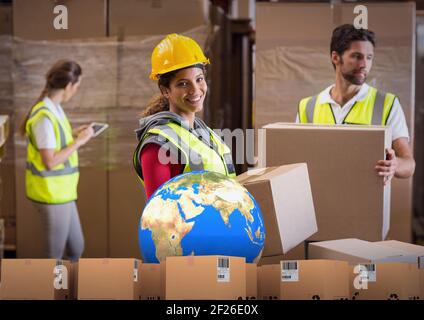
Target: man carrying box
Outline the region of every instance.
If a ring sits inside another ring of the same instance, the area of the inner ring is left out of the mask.
[[[328,124],[382,125],[390,127],[392,132],[392,148],[386,150],[386,159],[378,161],[375,168],[378,174],[384,178],[384,184],[388,183],[394,176],[401,178],[408,178],[413,175],[415,168],[415,163],[409,143],[409,134],[403,111],[398,98],[395,94],[381,92],[365,83],[371,68],[374,56],[375,34],[371,31],[363,29],[356,29],[353,25],[345,24],[334,29],[330,45],[331,59],[336,75],[335,83],[315,96],[305,98],[300,101],[296,122],[301,123]]]

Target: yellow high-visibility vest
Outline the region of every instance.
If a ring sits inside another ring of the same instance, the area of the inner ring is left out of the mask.
[[[342,123],[347,124],[372,125],[386,125],[395,100],[397,97],[390,93],[384,93],[370,86],[366,97],[361,101],[356,101],[349,112],[344,119]],[[299,104],[299,109],[298,111],[300,123],[329,124],[336,124],[336,120],[331,107],[330,103],[320,103],[319,96],[324,93],[322,91],[319,95],[302,99]]]
[[[48,170],[43,163],[40,152],[37,147],[32,129],[33,124],[45,116],[51,121],[54,129],[56,140],[56,146],[55,151],[57,152],[65,148],[73,142],[72,129],[66,116],[61,121],[45,106],[44,102],[39,102],[33,107],[29,118],[26,125],[26,134],[28,139],[27,148],[26,179],[26,194],[29,199],[37,202],[49,204],[56,204],[69,202],[77,199],[77,187],[79,178],[78,159],[78,155],[76,151],[71,154],[67,161],[54,167],[52,170]]]
[[[151,142],[151,138],[156,139],[163,142],[165,149],[172,149],[178,151],[182,156],[182,160],[185,165],[183,173],[194,171],[199,171],[203,170],[217,172],[230,177],[236,177],[235,170],[232,160],[231,152],[227,145],[209,128],[205,129],[210,136],[210,141],[207,143],[189,129],[187,129],[175,122],[169,121],[170,122],[155,126],[146,131],[144,135],[140,140],[134,153],[133,161],[134,167],[141,181],[144,186],[144,180],[140,160],[140,154],[144,145]]]

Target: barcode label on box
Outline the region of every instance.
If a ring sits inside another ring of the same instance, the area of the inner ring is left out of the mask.
[[[374,264],[360,264],[359,267],[360,277],[361,281],[374,282],[376,282],[376,265]]]
[[[281,261],[281,281],[284,282],[295,282],[299,281],[298,261]]]
[[[217,282],[230,282],[230,271],[229,258],[218,258],[217,263]]]
[[[136,259],[134,262],[134,277],[133,281],[136,282],[138,282],[138,262]]]
[[[424,269],[424,256],[420,256],[419,258],[418,256],[418,268],[420,269]]]

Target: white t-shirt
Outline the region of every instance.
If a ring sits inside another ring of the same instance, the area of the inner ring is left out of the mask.
[[[36,122],[32,124],[32,130],[34,134],[36,144],[38,149],[56,149],[56,138],[52,122],[47,116],[43,116]],[[51,99],[46,96],[43,100],[45,105],[58,119],[63,120],[65,117],[64,111],[60,105],[55,105]]]
[[[352,108],[356,101],[361,101],[367,96],[370,86],[364,83],[361,87],[357,94],[350,99],[345,105],[341,107],[340,105],[333,100],[330,94],[330,90],[334,87],[334,84],[325,89],[318,97],[320,104],[330,103],[337,124],[342,124],[345,118]],[[402,137],[409,138],[409,134],[404,113],[401,106],[398,98],[395,98],[394,103],[387,122],[387,126],[391,128],[392,134],[392,141]],[[296,123],[299,123],[299,114],[297,114]]]

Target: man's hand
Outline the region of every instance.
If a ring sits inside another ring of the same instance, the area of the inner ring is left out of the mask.
[[[378,175],[383,177],[383,184],[386,185],[389,183],[394,176],[398,167],[398,161],[395,152],[395,150],[391,149],[387,149],[386,152],[386,160],[382,160],[378,161],[376,166],[375,167],[376,172],[377,170]]]

